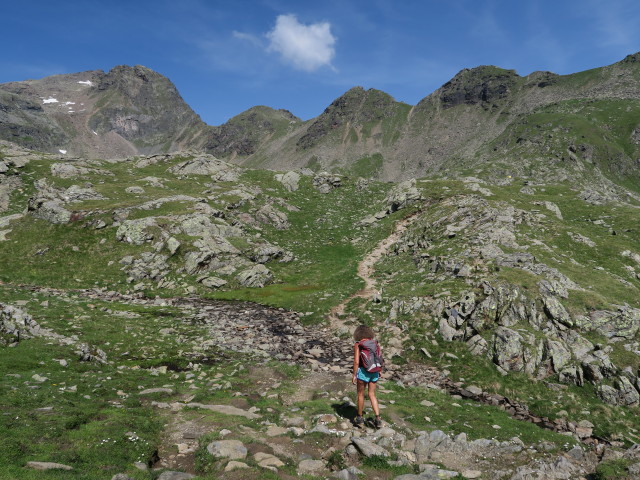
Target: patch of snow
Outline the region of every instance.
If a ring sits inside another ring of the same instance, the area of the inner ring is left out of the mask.
[[[66,154],[67,152],[67,150],[59,149],[59,152],[62,154]]]
[[[89,80],[85,80],[87,81],[78,81],[79,84],[90,86],[93,86],[93,82]]]
[[[58,103],[58,100],[56,98],[50,97],[46,99],[43,99],[43,104],[56,103]]]
[[[75,105],[75,102],[72,102],[68,101],[63,104],[66,106],[71,105]]]
[[[75,113],[75,111],[73,110],[69,110],[68,113]]]
[[[97,136],[99,134],[97,132],[92,130],[92,133]]]

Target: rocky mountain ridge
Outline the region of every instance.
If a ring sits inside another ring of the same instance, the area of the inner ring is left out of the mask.
[[[637,188],[638,133],[640,122],[640,54],[631,55],[612,65],[564,76],[542,71],[522,77],[515,72],[488,65],[463,70],[443,86],[413,106],[398,102],[382,91],[355,87],[337,99],[319,116],[304,123],[289,112],[256,106],[220,126],[208,126],[186,105],[168,79],[144,67],[117,66],[108,73],[96,71],[0,85],[0,138],[45,151],[97,158],[122,158],[137,154],[165,153],[188,149],[206,152],[244,166],[285,170],[306,168],[356,174],[384,180],[398,181],[429,175],[451,177],[462,174],[496,181],[509,175],[529,180],[603,182],[629,182]]]
[[[0,86],[0,134],[2,138],[32,149],[93,158],[121,158],[137,154],[180,150],[192,144],[208,128],[184,102],[173,84],[165,77],[145,67],[118,66],[106,73],[101,70],[53,76],[39,80],[5,83]]]

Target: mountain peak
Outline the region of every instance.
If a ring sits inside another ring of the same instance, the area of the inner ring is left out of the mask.
[[[315,145],[319,140],[331,131],[349,125],[360,126],[369,122],[376,121],[395,115],[396,107],[400,104],[393,97],[382,91],[375,89],[366,90],[360,86],[352,88],[331,103],[320,116],[316,118],[307,131],[297,142],[297,147],[301,149],[307,149]]]
[[[438,91],[441,102],[444,108],[450,108],[462,104],[472,105],[481,104],[492,104],[508,96],[512,88],[520,77],[514,70],[503,69],[495,66],[485,65],[469,69],[463,69],[448,82],[443,85]]]

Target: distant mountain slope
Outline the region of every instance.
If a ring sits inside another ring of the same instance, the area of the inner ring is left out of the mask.
[[[70,155],[94,157],[122,157],[142,153],[154,153],[179,150],[195,145],[208,128],[183,100],[172,83],[165,77],[145,67],[118,66],[106,73],[99,70],[65,75],[58,75],[42,79],[0,84],[0,137],[30,148],[51,152],[66,151]]]
[[[463,70],[451,80],[413,107],[396,101],[385,93],[375,90],[352,89],[332,103],[320,116],[303,124],[286,139],[273,144],[267,143],[256,152],[233,159],[240,164],[272,168],[304,168],[351,171],[360,170],[363,162],[369,164],[371,176],[394,181],[434,174],[447,176],[476,175],[496,180],[496,174],[522,177],[531,180],[567,178],[612,179],[639,186],[638,176],[640,135],[640,54],[634,54],[613,65],[565,76],[539,71],[522,78],[513,71],[491,66]]]
[[[257,105],[219,126],[207,126],[182,99],[171,81],[145,67],[116,67],[109,72],[94,71],[0,85],[0,137],[33,149],[102,158],[191,150],[206,152],[241,165],[282,170],[308,168],[395,181],[432,175],[445,177],[476,176],[500,182],[517,177],[529,182],[566,180],[576,183],[616,183],[640,191],[640,54],[634,54],[612,65],[569,75],[538,71],[522,78],[514,71],[487,65],[465,70],[414,106],[399,102],[380,90],[354,87],[334,101],[318,117],[304,122],[287,111]]]

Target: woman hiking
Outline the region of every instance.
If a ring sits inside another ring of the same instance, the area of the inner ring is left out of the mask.
[[[364,425],[363,413],[365,388],[367,389],[369,399],[375,415],[374,424],[376,428],[380,428],[382,424],[376,392],[376,388],[384,362],[382,358],[380,347],[375,337],[373,329],[365,325],[361,325],[356,328],[353,336],[356,342],[354,346],[353,374],[352,383],[357,386],[357,415],[354,422],[358,428]]]

